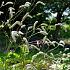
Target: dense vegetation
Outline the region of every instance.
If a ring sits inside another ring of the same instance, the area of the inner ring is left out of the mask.
[[[68,0],[39,0],[41,1],[35,0],[13,0],[7,1],[9,0],[3,0],[5,1],[1,1],[0,8],[0,70],[70,70],[70,1]]]

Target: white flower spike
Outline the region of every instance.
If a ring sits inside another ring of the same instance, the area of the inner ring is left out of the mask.
[[[11,34],[13,41],[16,42],[16,36],[19,36],[17,31],[12,31]]]
[[[13,28],[17,23],[20,27],[21,26],[21,22],[20,21],[16,21],[10,28],[10,29]]]
[[[0,11],[0,15],[4,14],[4,12]]]
[[[10,18],[12,18],[15,12],[13,11],[16,10],[12,7],[9,7],[9,12]]]
[[[8,2],[4,5],[13,4],[13,2],[12,2]]]
[[[11,34],[11,36],[14,42],[16,42],[16,36],[17,38],[20,34],[21,35],[25,34],[20,31],[12,31]]]
[[[36,4],[36,5],[39,4],[45,5],[46,4],[41,1],[38,1]]]

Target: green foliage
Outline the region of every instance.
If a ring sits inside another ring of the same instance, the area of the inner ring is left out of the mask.
[[[0,69],[2,70],[6,69],[7,70],[11,70],[9,69],[14,70],[23,70],[21,69],[26,70],[37,70],[46,69],[50,69],[55,68],[57,70],[57,68],[61,70],[64,70],[65,68],[65,70],[69,68],[70,67],[68,67],[70,63],[70,58],[69,60],[70,56],[70,53],[64,53],[69,50],[66,50],[62,52],[60,50],[60,52],[55,54],[51,53],[48,55],[47,53],[41,52],[41,51],[31,56],[30,56],[31,55],[26,53],[28,52],[29,53],[28,49],[27,51],[22,49],[22,45],[21,48],[20,46],[21,50],[18,54],[17,48],[15,51],[9,51],[7,54],[3,55],[5,54],[1,55],[0,56]],[[28,55],[32,58],[31,60],[30,58],[29,60]],[[23,47],[25,46],[27,45],[23,45]],[[53,67],[54,64],[55,67]],[[27,49],[26,47],[25,49]]]
[[[5,15],[9,16],[8,18],[4,20],[4,23],[1,19],[0,22],[0,51],[3,51],[1,52],[0,53],[0,70],[69,70],[70,68],[70,50],[69,48],[65,49],[65,46],[66,42],[62,40],[67,39],[69,39],[70,37],[70,18],[69,20],[70,13],[68,13],[70,10],[70,1],[68,0],[47,0],[47,4],[45,0],[45,3],[44,3],[40,1],[36,1],[34,2],[31,0],[34,3],[28,2],[27,2],[24,0],[23,5],[19,6],[19,10],[18,8],[16,13],[16,9],[14,5],[16,5],[15,1],[14,4],[12,8],[10,9],[8,14]],[[0,16],[2,16],[3,13],[0,12]],[[66,14],[62,14],[65,12]],[[6,5],[5,3],[4,7]],[[69,42],[70,44],[70,41]]]

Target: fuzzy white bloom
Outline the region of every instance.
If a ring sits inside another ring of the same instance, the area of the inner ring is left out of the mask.
[[[25,66],[25,70],[37,70],[32,64],[28,64]]]
[[[43,42],[49,46],[49,42],[47,41]]]
[[[43,39],[44,44],[47,44],[49,46],[51,42],[49,39],[48,40],[46,35]]]
[[[56,41],[52,41],[52,44],[58,43]]]
[[[30,44],[30,47],[37,49],[39,51],[41,50],[36,46],[32,44]]]
[[[25,5],[21,5],[21,6],[18,7],[21,8],[25,7]]]
[[[43,13],[37,13],[39,14],[35,14],[38,16],[42,14]]]
[[[18,34],[22,35],[25,34],[20,31],[18,31]]]
[[[68,12],[64,11],[62,15],[64,16],[68,16],[70,14]]]
[[[64,47],[64,45],[62,44],[57,44],[60,46]]]
[[[55,24],[55,26],[62,26],[62,23],[57,23],[59,24]]]
[[[36,5],[39,4],[45,5],[46,4],[41,1],[38,1],[36,4]]]
[[[23,17],[21,23],[28,17],[29,13],[28,11]]]
[[[25,44],[29,46],[29,44],[26,38],[24,37],[23,36],[23,41],[25,41]]]
[[[21,28],[23,28],[27,25],[22,25]]]
[[[39,41],[37,41],[37,45],[39,46]]]
[[[25,5],[25,7],[28,7],[32,4],[30,2],[26,2]]]
[[[51,13],[52,17],[57,17],[57,13]]]
[[[32,16],[30,15],[27,16],[30,18],[32,18]]]
[[[42,23],[41,26],[48,26],[48,24]]]
[[[5,24],[5,25],[9,23],[9,18],[6,23]]]
[[[12,18],[15,12],[13,11],[16,10],[12,7],[9,7],[9,12],[10,18]]]
[[[39,21],[35,21],[34,25],[33,26],[33,32],[35,32],[35,28],[38,22]]]
[[[13,4],[13,2],[12,2],[8,2],[4,5]]]
[[[41,26],[42,30],[46,32],[46,28],[45,30],[44,26]]]
[[[54,41],[53,41],[51,43],[54,47],[56,42]]]
[[[44,53],[40,51],[40,52],[36,54],[39,55],[41,54],[44,55]]]
[[[33,62],[36,58],[36,57],[40,55],[44,55],[44,53],[40,51],[40,52],[32,56],[32,58],[31,62]]]
[[[57,64],[53,64],[49,67],[53,69],[51,70],[57,70]]]
[[[4,12],[0,11],[0,15],[4,14]]]
[[[17,38],[20,34],[21,35],[25,34],[20,31],[11,31],[11,36],[14,42],[16,42],[16,36]]]
[[[61,39],[59,43],[65,45],[64,40],[63,42]]]
[[[60,40],[59,44],[57,44],[64,47],[65,44],[64,41]]]
[[[4,1],[2,1],[1,7],[4,6]]]
[[[16,37],[19,36],[17,31],[12,31],[11,34],[13,41],[16,42]]]
[[[27,2],[23,5],[19,6],[19,8],[25,8],[30,6],[32,4],[29,2]]]
[[[28,29],[29,30],[33,28],[32,26],[29,26]]]
[[[47,10],[44,10],[45,13],[50,13],[51,11],[51,9]]]
[[[35,27],[38,22],[39,21],[35,21],[34,26]]]
[[[9,7],[9,9],[12,13],[12,10],[16,10],[12,7]]]
[[[37,28],[37,30],[42,31],[42,29],[41,28]]]
[[[65,48],[65,50],[64,51],[70,50],[68,49],[70,48]]]
[[[13,2],[8,2],[5,4],[3,0],[1,6],[1,7],[4,6],[8,5],[9,4],[13,4]]]
[[[10,29],[13,28],[17,23],[19,26],[23,25],[19,22],[21,21],[16,21],[10,28]]]
[[[26,67],[27,70],[32,68],[32,65],[31,64],[27,64]]]
[[[49,43],[55,47],[56,42],[57,43],[56,41],[53,41]]]
[[[50,67],[51,70],[63,70],[63,66],[62,68],[60,64],[52,64]]]
[[[43,34],[44,35],[48,35],[48,33],[44,31],[39,31],[41,32],[37,32]]]

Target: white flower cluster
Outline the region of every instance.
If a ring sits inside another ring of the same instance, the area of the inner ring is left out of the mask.
[[[35,32],[36,24],[37,26],[38,21],[35,21],[33,27],[33,32]]]
[[[25,41],[25,44],[29,46],[28,40],[24,37],[23,36],[23,41]]]
[[[65,46],[65,42],[61,40],[59,42],[55,41],[51,41],[48,39],[46,39],[46,36],[43,38],[44,45],[45,44],[49,45],[47,46],[51,46],[51,45],[55,47],[57,44],[57,47],[60,46],[64,47]],[[47,35],[48,34],[44,31],[40,31],[40,33],[42,33],[44,35]],[[64,49],[66,50],[70,49],[68,48]]]
[[[33,28],[33,26],[29,26],[28,29],[29,30]]]
[[[9,7],[9,12],[10,18],[12,18],[15,12],[13,11],[16,10],[12,7]]]
[[[64,47],[65,44],[64,41],[60,40],[59,44],[57,45]]]
[[[41,1],[38,1],[36,4],[36,5],[39,4],[45,5],[46,4]]]
[[[13,2],[12,2],[8,2],[4,5],[13,4]]]
[[[25,34],[20,31],[11,31],[11,36],[14,42],[16,42],[16,36],[17,38],[20,34],[21,35]]]
[[[28,7],[32,4],[30,2],[26,2],[25,5],[25,7]]]
[[[21,28],[23,28],[27,25],[21,25]]]
[[[68,51],[69,49],[70,48],[65,48],[64,51]]]
[[[55,24],[55,26],[62,26],[62,23],[57,23],[59,24]]]
[[[0,11],[0,15],[4,14],[4,12]]]
[[[29,13],[28,11],[22,18],[21,25],[23,21],[28,17]]]
[[[47,35],[49,34],[45,31],[39,31],[41,32],[37,32],[40,33],[46,36]]]
[[[9,23],[9,18],[6,23],[5,21],[5,25]]]
[[[2,1],[1,7],[5,6],[9,4],[13,4],[13,2],[10,2],[10,1],[5,4],[5,3],[6,2]]]
[[[4,1],[2,1],[1,7],[4,6]]]
[[[10,29],[13,28],[17,23],[20,27],[22,25],[20,21],[16,21],[10,28]]]
[[[32,44],[28,44],[30,45],[30,48],[34,48],[38,50],[39,51],[41,50],[36,46]]]
[[[36,56],[43,55],[44,55],[44,53],[40,51],[40,52],[35,55],[32,56],[32,58],[31,62],[32,62],[38,57]]]
[[[57,65],[56,64],[52,64],[50,67],[50,69],[55,70],[57,70]]]
[[[29,2],[27,2],[23,5],[19,6],[19,8],[25,8],[30,6],[32,4]]]
[[[38,70],[31,64],[27,64],[24,69],[27,70]]]

